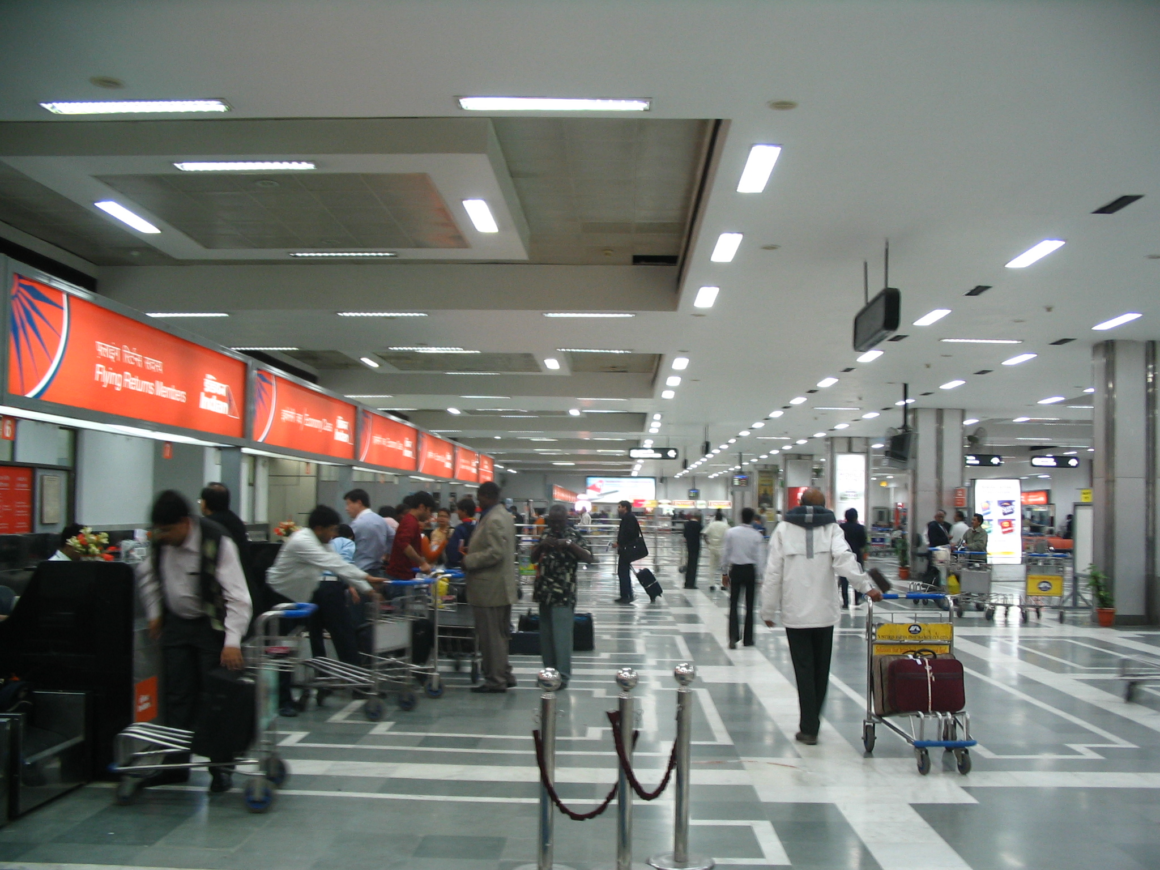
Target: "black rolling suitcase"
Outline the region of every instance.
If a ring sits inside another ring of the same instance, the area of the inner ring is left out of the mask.
[[[573,651],[580,652],[594,651],[594,626],[592,613],[575,613],[574,618]]]
[[[194,730],[191,748],[192,752],[216,760],[232,759],[241,755],[253,742],[255,731],[256,686],[253,679],[243,673],[220,668],[208,674],[204,705]]]
[[[650,569],[643,568],[635,572],[638,581],[650,598],[650,602],[654,601],[664,593],[661,587],[658,580]]]
[[[541,652],[540,631],[517,631],[511,634],[509,644],[509,655],[528,655],[539,656]]]

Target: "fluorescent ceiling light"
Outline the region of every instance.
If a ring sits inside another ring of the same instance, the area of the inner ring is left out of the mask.
[[[673,370],[682,371],[688,368],[690,358],[681,356],[673,359],[671,366]]]
[[[781,417],[785,412],[779,409],[780,410],[771,411],[768,417],[774,419]]]
[[[927,326],[934,323],[951,313],[951,309],[934,309],[921,317],[912,324],[916,326]]]
[[[764,191],[781,151],[781,145],[758,144],[751,147],[747,160],[738,184],[737,192],[746,193],[759,193]]]
[[[817,383],[817,387],[822,388],[827,388],[838,382],[838,379],[835,377],[826,377]]]
[[[1022,340],[1008,339],[985,339],[963,338],[943,338],[939,341],[946,343],[990,344],[1003,345],[1018,344],[1022,343]]]
[[[393,395],[375,394],[346,394],[345,397],[352,399],[370,399],[381,400],[394,397]]]
[[[710,258],[712,262],[728,263],[733,261],[743,237],[741,233],[726,232],[720,234]]]
[[[807,397],[802,396],[798,396],[790,400],[789,404],[794,405],[799,405],[804,403],[808,401]]]
[[[939,389],[948,390],[954,389],[966,383],[965,380],[960,379],[956,379],[943,384]]]
[[[1064,245],[1066,241],[1049,239],[1040,242],[1022,254],[1005,264],[1006,268],[1024,268],[1036,262]]]
[[[751,424],[750,429],[759,429],[764,427],[765,423],[761,421],[758,421]]]
[[[454,415],[459,415],[462,413],[459,409],[452,407],[448,407],[447,410],[448,413]]]
[[[545,358],[544,363],[546,367],[550,370],[560,370],[560,365],[559,361],[554,358]]]
[[[838,406],[815,406],[813,410],[824,411],[857,411],[861,409],[856,407]]]
[[[807,439],[798,439],[795,443],[799,445],[803,445],[807,443]]]
[[[581,416],[581,410],[576,408],[572,408],[567,412],[572,416],[577,417]]]
[[[862,419],[872,419],[876,418],[880,416],[879,412],[875,412],[871,411],[873,412],[868,412],[862,415]]]
[[[457,371],[453,372],[443,372],[447,375],[467,375],[490,376],[498,376],[500,372],[474,371]]]
[[[1108,330],[1132,321],[1141,317],[1142,313],[1127,313],[1098,324],[1092,327],[1093,330]]]
[[[351,252],[346,251],[305,251],[301,252],[291,252],[289,256],[295,258],[394,258],[398,256],[396,252],[376,251]]]
[[[868,363],[873,361],[883,355],[883,351],[876,349],[867,351],[859,356],[856,361],[860,363]]]
[[[93,204],[110,215],[142,233],[157,234],[162,231],[157,227],[143,218],[114,201],[98,201]]]
[[[658,421],[662,419],[662,415],[659,413],[654,413],[652,418],[654,421]]]
[[[1086,388],[1082,391],[1086,394],[1091,394],[1095,392],[1095,388]]]
[[[969,419],[964,419],[963,424],[964,426],[977,424],[980,421],[976,418],[967,418]]]
[[[718,295],[720,287],[715,286],[703,286],[699,288],[693,303],[695,308],[707,309],[713,306]]]
[[[299,347],[289,347],[291,346],[281,347],[270,346],[266,347],[231,347],[231,350],[240,352],[253,351],[272,351],[283,352],[298,351]]]
[[[623,402],[628,401],[628,399],[611,397],[577,397],[577,401],[594,401],[617,402]]]
[[[577,353],[592,353],[615,354],[632,354],[633,350],[618,349],[582,348],[558,348],[558,352]]]
[[[1068,405],[1067,408],[1071,409],[1094,410],[1094,406],[1090,405]]]
[[[564,461],[555,461],[551,463],[555,466],[574,466],[576,462]]]
[[[337,312],[337,316],[344,317],[371,318],[404,318],[427,317],[427,313],[415,312],[395,312],[348,311],[344,312]]]
[[[651,100],[644,98],[629,98],[625,99],[607,98],[514,97],[510,96],[467,96],[458,98],[458,103],[461,109],[471,111],[502,112],[514,111],[551,112],[629,112],[648,111],[651,107]]]
[[[870,445],[872,449],[880,449],[884,447],[884,443],[878,442],[877,442]]]
[[[1013,418],[1013,422],[1017,423],[1021,423],[1029,421],[1032,418],[1025,416],[1019,416],[1021,417]],[[1033,440],[1039,440],[1038,438]]]
[[[477,354],[481,351],[466,349],[461,347],[403,346],[390,346],[389,350],[395,352],[408,352],[434,354]]]
[[[221,312],[148,312],[147,316],[155,318],[222,318],[231,316],[227,313]]]
[[[679,386],[681,382],[681,377],[676,375],[671,375],[666,380],[666,385],[672,387]]]
[[[635,313],[613,312],[544,312],[543,316],[549,318],[631,318],[636,316]]]
[[[227,112],[231,107],[221,99],[209,99],[207,100],[131,100],[109,101],[57,101],[40,103],[40,105],[54,114],[68,115],[165,113]]]
[[[663,390],[660,396],[664,399],[673,399],[675,396],[675,391],[671,390]]]
[[[656,427],[652,427],[648,430],[650,434],[658,434],[660,430]]]
[[[718,448],[711,451],[711,452],[714,455],[718,454],[722,451]]]
[[[906,398],[908,399],[900,400],[894,403],[897,406],[902,406],[912,404],[916,402],[916,399],[912,398]]]
[[[463,205],[477,231],[481,233],[497,233],[499,229],[490,209],[484,199],[467,199],[463,201]]]
[[[620,414],[627,412],[615,409],[585,409],[585,413],[592,414]]]
[[[815,434],[812,437],[816,439],[820,439],[826,437],[826,433],[824,432],[813,433]]]
[[[1038,355],[1034,353],[1024,353],[1026,354],[1021,354],[1003,361],[1002,365],[1009,366],[1017,365],[1032,359]]]
[[[778,455],[781,451],[778,449],[774,449],[770,451],[770,455]]]
[[[751,431],[747,429],[739,431],[739,436],[742,437],[746,437],[750,435]]]
[[[369,357],[360,357],[360,361],[369,367],[378,369],[381,365],[376,361]]]
[[[1060,396],[1054,396],[1038,401],[1037,404],[1044,405],[1055,404],[1059,402],[1065,401],[1066,397]]]
[[[208,172],[287,171],[302,171],[313,170],[317,167],[313,162],[303,161],[187,161],[172,164],[179,170],[189,172]]]
[[[477,394],[473,395],[461,395],[460,398],[469,399],[510,399],[512,396],[500,395],[484,395]]]

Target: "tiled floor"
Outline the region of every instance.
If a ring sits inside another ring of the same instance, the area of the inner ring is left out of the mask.
[[[674,732],[675,663],[696,662],[691,847],[725,867],[872,868],[918,867],[928,870],[1097,867],[1101,870],[1138,870],[1160,866],[1160,696],[1149,688],[1132,704],[1124,703],[1115,671],[1121,656],[1160,654],[1158,632],[1103,630],[1054,618],[988,622],[974,612],[957,624],[956,644],[968,674],[968,702],[977,739],[973,772],[962,778],[938,755],[931,775],[919,777],[910,748],[881,730],[874,758],[864,758],[860,741],[864,686],[863,610],[845,617],[836,637],[833,680],[819,746],[796,745],[796,697],[783,633],[759,627],[757,647],[730,651],[725,643],[724,595],[679,589],[671,573],[661,578],[668,591],[659,603],[617,607],[613,578],[593,570],[582,583],[582,607],[596,617],[596,652],[577,656],[574,682],[559,698],[558,782],[563,799],[583,809],[604,794],[616,776],[605,711],[615,707],[614,672],[628,664],[640,673],[638,768],[647,787],[661,775]],[[281,749],[293,772],[271,812],[247,814],[238,792],[209,799],[200,773],[189,786],[152,789],[130,807],[116,807],[108,785],[92,785],[0,830],[0,868],[52,865],[213,868],[495,870],[536,860],[538,778],[530,738],[538,705],[534,658],[517,658],[518,689],[505,695],[471,696],[453,673],[446,694],[375,724],[364,720],[358,705],[335,697],[328,708],[282,722]],[[615,812],[577,823],[557,816],[556,860],[581,870],[615,863]],[[649,805],[635,804],[634,851],[638,861],[672,847],[672,793]]]

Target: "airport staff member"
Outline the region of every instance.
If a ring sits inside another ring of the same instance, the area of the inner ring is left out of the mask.
[[[764,583],[761,617],[770,628],[779,617],[785,627],[796,678],[800,710],[800,729],[795,739],[810,746],[817,743],[821,712],[828,684],[834,625],[839,621],[840,611],[836,575],[846,576],[851,584],[875,601],[881,600],[881,593],[869,575],[860,568],[832,511],[825,508],[825,497],[819,489],[811,488],[803,491],[799,506],[787,512],[770,537]]]
[[[180,493],[169,489],[158,496],[152,508],[152,554],[136,568],[139,591],[149,623],[150,636],[161,641],[166,726],[192,731],[204,701],[209,673],[220,666],[239,671],[244,663],[240,644],[252,615],[252,604],[236,546],[222,527],[204,518],[194,518],[190,505]],[[227,792],[231,784],[231,772],[223,767],[211,767],[211,793]],[[213,764],[227,764],[233,758],[210,758]]]
[[[477,499],[482,513],[468,544],[460,543],[465,573],[468,604],[472,606],[476,632],[481,653],[484,682],[470,690],[477,693],[502,693],[516,684],[509,660],[511,609],[518,599],[518,582],[514,560],[515,544],[515,529],[512,515],[500,505],[500,489],[496,483],[490,481],[479,485]]]
[[[755,510],[749,506],[741,510],[741,524],[728,530],[725,534],[720,558],[722,571],[727,573],[728,583],[722,582],[730,588],[730,599],[728,623],[729,649],[735,649],[741,637],[745,646],[754,646],[755,594],[761,571],[761,559],[764,537],[753,525]],[[739,628],[739,602],[744,593],[746,610],[743,636]]]

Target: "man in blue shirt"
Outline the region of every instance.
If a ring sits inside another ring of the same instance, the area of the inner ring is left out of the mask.
[[[354,537],[355,549],[354,564],[369,574],[381,576],[383,572],[382,560],[384,555],[388,550],[388,536],[389,528],[385,520],[369,508],[370,497],[364,489],[353,489],[344,496],[346,513],[350,518]]]
[[[460,543],[469,543],[475,525],[476,503],[471,497],[465,497],[456,503],[457,514],[460,522],[455,528],[447,545],[444,550],[445,562],[448,567],[457,568],[462,568],[462,555],[460,551]]]

